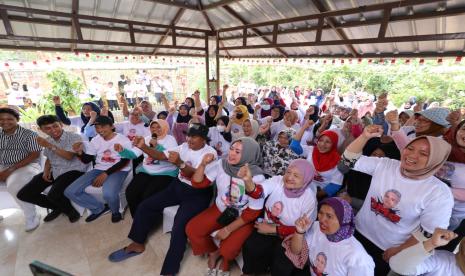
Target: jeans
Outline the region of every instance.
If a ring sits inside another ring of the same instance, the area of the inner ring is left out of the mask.
[[[71,185],[66,188],[64,194],[72,201],[85,208],[89,209],[93,215],[102,212],[104,208],[104,204],[96,199],[95,197],[85,192],[86,187],[91,185],[97,176],[98,176],[105,171],[95,169],[86,173],[73,182]],[[109,206],[112,213],[114,214],[119,213],[120,203],[119,193],[129,171],[119,171],[109,175],[102,185],[103,198]]]

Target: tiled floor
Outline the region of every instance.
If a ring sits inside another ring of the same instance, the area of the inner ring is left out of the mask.
[[[152,234],[145,252],[141,255],[117,264],[111,263],[106,259],[109,253],[128,244],[127,236],[132,220],[128,212],[124,221],[112,225],[109,214],[91,223],[85,223],[83,218],[72,225],[64,215],[51,222],[43,223],[34,231],[30,233],[24,232],[24,219],[21,211],[17,209],[7,209],[0,212],[5,218],[0,223],[0,276],[21,275],[31,275],[28,264],[35,259],[76,275],[109,275],[113,276],[124,275],[138,276],[143,275],[158,275],[169,243],[170,234],[162,234],[161,226]],[[179,275],[191,276],[204,275],[206,268],[206,258],[193,256],[189,247],[185,254]],[[240,269],[234,264],[231,275],[240,275]],[[46,213],[44,209],[39,208],[43,218]]]

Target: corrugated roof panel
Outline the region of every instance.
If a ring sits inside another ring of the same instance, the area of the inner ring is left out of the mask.
[[[177,26],[181,26],[194,28],[210,30],[210,28],[207,23],[205,19],[201,13],[196,11],[190,10],[185,10],[180,19],[178,22]]]

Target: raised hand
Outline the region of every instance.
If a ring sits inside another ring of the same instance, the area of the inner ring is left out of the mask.
[[[311,221],[306,214],[296,220],[295,222],[295,226],[297,231],[298,232],[302,233],[307,231],[310,227],[312,222]]]
[[[431,239],[432,244],[434,247],[435,248],[447,245],[451,240],[455,239],[458,235],[455,233],[451,231],[439,228],[436,228]]]
[[[182,162],[182,161],[178,152],[173,151],[169,151],[168,159],[168,163],[169,162],[177,166],[179,166]]]
[[[202,160],[202,164],[205,166],[209,164],[215,160],[215,158],[214,154],[210,153],[208,153],[204,155]]]
[[[118,143],[114,144],[114,150],[119,153],[123,151],[124,149],[122,145]]]
[[[237,174],[238,177],[242,178],[245,182],[251,182],[253,177],[250,169],[248,163],[247,163],[242,167],[240,168]]]
[[[423,103],[419,101],[419,102],[416,103],[413,109],[414,113],[416,113],[422,111],[423,107]]]
[[[93,111],[91,111],[90,114],[90,120],[94,120],[93,121],[97,118],[98,115],[97,112]]]
[[[461,119],[461,115],[460,110],[455,110],[451,112],[450,112],[446,118],[447,121],[453,126],[457,125],[460,121]]]
[[[72,145],[72,149],[75,153],[82,154],[83,150],[84,150],[84,146],[82,142],[77,142]]]
[[[58,96],[53,96],[53,97],[52,99],[55,105],[61,105],[61,98]]]
[[[365,128],[362,134],[366,139],[370,139],[376,137],[381,137],[382,133],[383,135],[383,130],[382,126],[378,125],[370,125],[366,127]]]
[[[303,126],[301,126],[305,129],[306,129],[310,128],[313,124],[314,125],[315,122],[312,120],[310,120],[306,119]]]
[[[45,138],[38,136],[36,139],[37,143],[42,147],[47,148],[51,147],[51,145]]]
[[[393,124],[398,124],[399,122],[399,118],[398,111],[396,110],[391,110],[385,115],[385,119],[388,123],[392,125]]]
[[[101,110],[100,114],[101,116],[105,116],[108,117],[109,111],[108,107],[106,106],[104,106]]]

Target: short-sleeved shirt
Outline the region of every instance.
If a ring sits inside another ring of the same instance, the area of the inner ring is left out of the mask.
[[[265,203],[265,221],[279,225],[290,226],[294,226],[296,220],[306,214],[307,214],[311,221],[315,221],[317,210],[317,202],[315,193],[308,187],[300,197],[294,198],[287,197],[284,190],[284,183],[283,176],[275,176],[264,181],[261,185],[263,188],[263,197],[267,199]]]
[[[365,250],[358,240],[353,236],[347,239],[337,242],[330,242],[327,237],[320,229],[319,222],[315,221],[310,230],[306,233],[305,237],[309,250],[309,261],[311,276],[328,275],[340,276],[353,275],[373,276],[375,266],[372,258]]]
[[[217,188],[217,196],[215,202],[218,209],[222,212],[228,207],[232,207],[241,211],[248,207],[255,210],[261,210],[263,207],[264,199],[254,199],[249,197],[246,193],[244,181],[239,178],[230,176],[226,174],[222,166],[222,160],[220,159],[208,165],[205,171],[205,175],[211,182],[215,181]],[[252,178],[255,183],[262,183],[266,178],[262,175],[257,175]]]
[[[315,173],[311,186],[312,189],[318,187],[319,187],[323,190],[327,185],[331,184],[342,185],[344,175],[337,169],[337,165],[335,167],[329,170],[322,172],[320,172],[315,169],[314,168]],[[312,154],[313,155],[314,146],[304,146],[304,151],[307,155],[307,159],[312,166],[313,167],[314,167]]]
[[[198,150],[194,150],[190,149],[187,142],[186,142],[181,145],[177,147],[172,149],[171,151],[178,152],[182,161],[187,165],[195,169],[200,165],[204,156],[209,153],[213,154],[215,160],[217,157],[216,150],[210,146],[206,145],[202,148]],[[190,186],[192,186],[191,180],[191,176],[186,176],[180,169],[178,176],[179,180]],[[169,152],[167,149],[165,152],[166,157],[169,157]]]
[[[230,142],[226,141],[223,136],[216,127],[210,127],[209,130],[208,136],[210,139],[210,145],[216,149],[219,157],[227,155],[229,150],[230,144]]]
[[[428,258],[422,263],[416,267],[416,275],[431,276],[443,276],[447,275],[452,276],[452,275],[457,276],[463,275],[461,270],[457,263],[455,254],[451,252],[443,250],[436,250],[434,254]]]
[[[110,168],[121,160],[121,156],[114,149],[114,144],[121,144],[125,148],[131,148],[132,145],[128,138],[120,134],[116,134],[116,136],[109,140],[104,140],[99,134],[95,137],[87,144],[85,152],[90,155],[96,156],[96,163],[94,168],[100,170],[106,170]],[[130,164],[121,169],[123,171],[130,171]]]
[[[117,132],[122,134],[127,137],[130,141],[133,141],[136,136],[140,136],[145,137],[150,135],[150,130],[145,126],[143,122],[140,122],[140,123],[136,125],[131,123],[132,122],[126,122],[115,124]]]
[[[79,171],[84,172],[88,169],[88,165],[83,163],[76,157],[74,157],[70,160],[61,157],[53,151],[45,147],[44,151],[44,155],[49,161],[51,165],[52,170],[52,174],[55,179],[61,175],[67,172],[72,171]],[[72,146],[74,143],[81,142],[82,140],[81,136],[78,134],[66,131],[63,131],[62,135],[58,141],[50,137],[47,138],[47,141],[53,145],[62,149],[66,151],[72,152]]]
[[[19,162],[25,158],[33,152],[40,152],[41,148],[37,142],[36,139],[38,135],[33,131],[22,127],[18,125],[18,126],[14,133],[10,135],[5,134],[3,130],[4,129],[0,129],[0,166],[10,166],[15,164]],[[35,163],[39,163],[39,159],[32,161]]]
[[[453,197],[450,188],[434,176],[421,180],[410,179],[403,176],[400,171],[400,161],[392,159],[362,156],[355,164],[353,169],[373,176],[372,180],[365,202],[356,217],[356,229],[382,250],[401,245],[409,238],[412,233],[420,229],[427,238],[437,228],[447,229],[451,215],[453,204]]]

